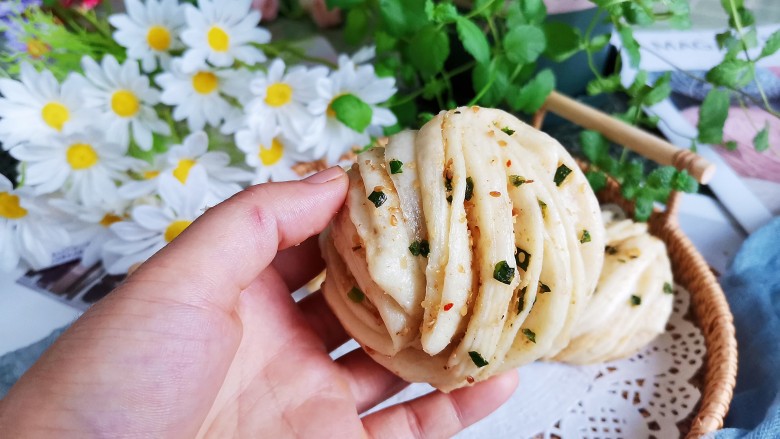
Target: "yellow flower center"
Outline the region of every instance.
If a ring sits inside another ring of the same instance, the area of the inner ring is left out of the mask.
[[[212,50],[219,52],[223,52],[227,51],[229,47],[230,37],[220,26],[214,25],[208,30],[207,37],[208,43]]]
[[[183,232],[192,222],[187,220],[178,220],[170,223],[165,232],[164,235],[166,242],[171,242]]]
[[[33,38],[28,40],[26,44],[26,48],[31,57],[35,58],[39,58],[50,52],[50,46],[37,39]]]
[[[265,102],[269,105],[275,107],[283,106],[291,101],[293,92],[292,88],[287,83],[275,83],[267,87]]]
[[[195,91],[201,94],[209,94],[213,92],[218,86],[218,79],[216,75],[210,72],[205,72],[201,71],[196,74],[192,77],[192,81],[193,87]]]
[[[188,159],[180,159],[176,168],[175,168],[173,172],[174,177],[178,179],[182,184],[186,184],[187,179],[191,168],[197,164],[196,160]]]
[[[147,34],[147,43],[153,50],[160,51],[165,51],[169,49],[171,42],[171,34],[167,28],[159,25],[154,25],[149,28]]]
[[[68,108],[57,102],[48,102],[42,109],[41,114],[44,122],[52,128],[58,131],[62,130],[63,126],[70,118],[70,116]]]
[[[119,90],[112,95],[111,104],[112,109],[118,116],[127,118],[135,116],[138,112],[140,108],[140,104],[138,99],[135,94],[127,90]]]
[[[19,219],[27,215],[27,210],[20,206],[19,197],[6,192],[0,192],[0,216],[9,219]]]
[[[108,227],[114,223],[122,221],[122,218],[118,216],[111,213],[107,213],[101,220],[99,224],[104,227]]]
[[[160,173],[161,172],[157,170],[154,170],[150,171],[145,171],[142,176],[143,176],[144,179],[148,180],[156,178]]]
[[[282,143],[274,137],[270,148],[266,148],[262,145],[260,145],[259,153],[259,157],[263,165],[267,166],[271,166],[277,163],[282,158],[284,149]]]
[[[75,170],[82,170],[87,169],[95,165],[99,161],[99,156],[90,144],[81,143],[71,144],[66,153],[67,163]]]

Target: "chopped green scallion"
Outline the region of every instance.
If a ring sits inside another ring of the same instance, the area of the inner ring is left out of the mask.
[[[640,297],[636,295],[632,295],[630,299],[630,302],[632,306],[637,306],[641,304],[641,297]]]
[[[671,284],[667,282],[665,282],[663,286],[663,290],[665,294],[673,294],[673,288]]]
[[[562,163],[557,169],[554,177],[554,181],[556,186],[560,186],[572,171],[572,170]]]
[[[368,200],[369,200],[374,204],[376,208],[378,208],[386,202],[387,198],[386,194],[383,193],[385,192],[379,191],[374,191],[368,196]]]
[[[515,131],[507,127],[505,127],[500,130],[502,131],[508,135],[512,136],[515,132]]]
[[[488,361],[484,359],[480,353],[475,351],[469,351],[468,353],[474,363],[477,367],[481,368],[488,365],[489,363]]]
[[[516,262],[518,267],[525,271],[527,271],[530,262],[531,254],[521,248],[517,247],[516,249],[517,251],[515,255]]]
[[[415,256],[420,256],[427,257],[430,251],[429,241],[425,240],[419,241],[414,241],[409,247],[410,252]]]
[[[539,286],[538,286],[541,293],[547,293],[551,291],[550,287],[545,284],[541,282],[539,282]]]
[[[535,332],[527,328],[523,328],[522,331],[522,332],[528,339],[530,341],[534,343],[536,343],[535,338],[536,335]]]
[[[591,236],[588,230],[584,229],[582,232],[580,242],[582,243],[586,243],[591,241]]]
[[[472,198],[473,194],[473,190],[474,186],[472,177],[467,177],[466,182],[465,197],[465,201],[469,201]]]
[[[501,262],[496,263],[494,270],[493,277],[500,282],[509,285],[512,281],[514,277],[515,272],[515,268],[509,266],[508,262],[504,261],[499,261]]]
[[[547,205],[546,203],[538,199],[538,204],[541,209],[542,216],[545,220],[546,219]]]
[[[518,175],[510,175],[509,177],[509,181],[513,186],[518,187],[526,183],[526,179],[522,176]]]
[[[402,167],[404,163],[398,160],[394,159],[389,162],[391,174],[398,174],[403,173]]]
[[[365,299],[365,295],[361,290],[356,287],[353,287],[347,294],[348,298],[352,301],[356,303],[360,303]]]

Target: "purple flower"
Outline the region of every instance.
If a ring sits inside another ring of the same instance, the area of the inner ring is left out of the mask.
[[[5,28],[4,36],[5,38],[5,47],[12,52],[27,52],[28,46],[25,40],[24,30],[20,20],[23,13],[30,7],[37,7],[41,5],[41,0],[15,0],[17,1],[4,2],[0,3],[0,27]]]
[[[28,8],[34,6],[41,6],[41,0],[12,0],[0,3],[0,22],[7,24],[11,19],[20,15]]]

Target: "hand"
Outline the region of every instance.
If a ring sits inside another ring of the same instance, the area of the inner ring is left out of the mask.
[[[84,314],[35,364],[0,403],[0,430],[5,437],[192,437],[199,436],[222,437],[440,437],[452,435],[492,412],[509,397],[518,382],[515,371],[449,394],[435,393],[360,418],[360,414],[408,385],[370,359],[361,349],[333,361],[327,353],[350,339],[317,292],[296,304],[289,295],[323,269],[316,238],[344,202],[348,179],[340,168],[332,168],[300,182],[274,183],[251,187],[205,213],[174,241],[134,272],[124,284]]]

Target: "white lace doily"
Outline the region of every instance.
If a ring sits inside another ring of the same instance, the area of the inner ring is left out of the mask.
[[[683,317],[688,313],[690,298],[688,291],[676,286],[674,310],[665,333],[658,337],[641,351],[628,359],[590,366],[573,366],[554,363],[536,363],[520,368],[520,386],[508,402],[488,418],[472,426],[457,437],[465,438],[557,438],[675,438],[681,436],[676,424],[689,416],[700,398],[700,391],[689,382],[702,365],[705,352],[704,339],[699,328]],[[428,393],[433,389],[425,384],[414,384],[379,406],[375,410]],[[343,348],[348,351],[356,345]]]

